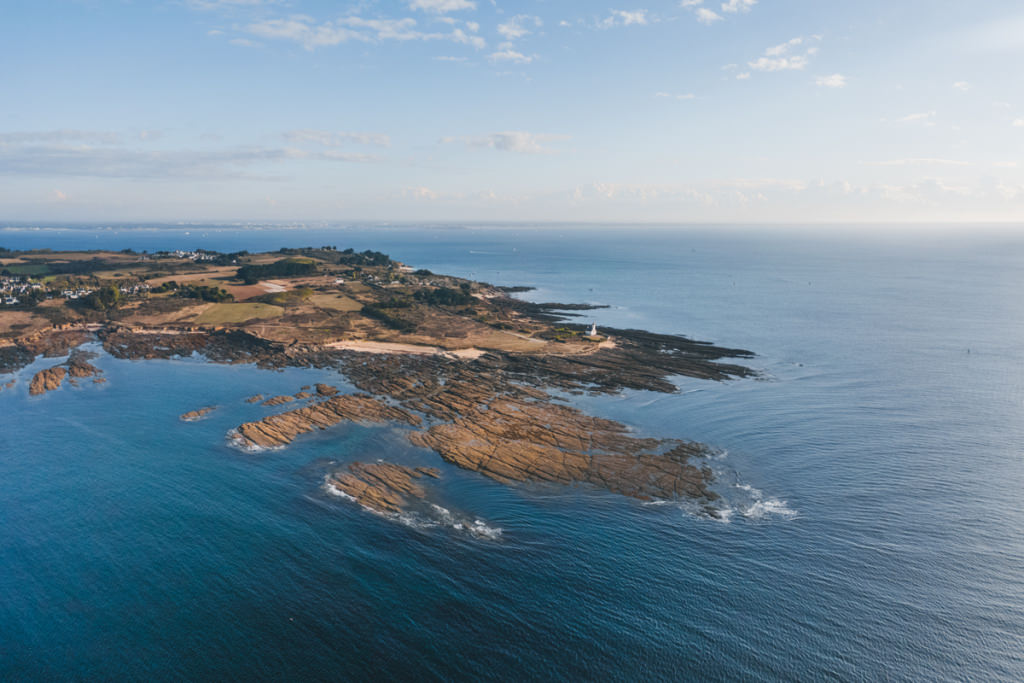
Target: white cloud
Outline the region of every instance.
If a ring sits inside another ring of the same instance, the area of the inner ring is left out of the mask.
[[[680,5],[681,7],[686,8],[694,7],[703,4],[703,0],[681,0]]]
[[[542,26],[542,21],[538,16],[525,15],[517,15],[511,18],[507,22],[498,25],[497,30],[505,39],[511,41],[528,35],[532,32],[529,27],[538,27]]]
[[[303,15],[295,15],[287,19],[271,19],[249,24],[244,28],[248,33],[264,38],[289,40],[301,43],[306,49],[311,50],[318,47],[335,45],[352,40],[365,41],[369,38],[356,31],[328,22],[315,26],[313,18]]]
[[[706,8],[700,8],[696,10],[696,17],[698,22],[706,25],[710,25],[715,22],[723,19],[723,17],[713,11]]]
[[[947,166],[972,166],[970,162],[959,160],[953,160],[938,158],[909,158],[907,159],[898,159],[875,162],[868,162],[867,165],[892,167],[924,165]]]
[[[402,192],[403,197],[407,197],[420,200],[428,200],[432,201],[438,199],[440,195],[436,192],[426,187],[415,187],[411,188],[405,188]]]
[[[447,33],[432,32],[428,33],[417,30],[417,21],[411,18],[391,19],[366,19],[356,16],[343,17],[335,21],[328,21],[317,24],[313,18],[306,15],[294,15],[286,19],[271,19],[249,24],[244,29],[247,33],[268,39],[289,40],[300,43],[308,50],[352,41],[369,42],[391,40],[401,41],[430,40],[445,40],[461,44],[467,44],[479,49],[485,47],[486,41],[481,37],[468,34],[459,27]]]
[[[802,70],[807,66],[808,61],[807,56],[797,55],[790,57],[782,57],[776,58],[762,57],[748,63],[748,66],[754,70],[771,72],[789,70]]]
[[[728,0],[722,3],[721,8],[724,12],[730,13],[749,12],[758,0]]]
[[[934,119],[938,113],[933,109],[932,111],[910,114],[896,120],[902,123],[921,123],[927,125],[934,125]]]
[[[681,100],[690,100],[695,99],[695,95],[692,93],[678,94],[674,94],[666,92],[655,92],[655,97],[667,99]]]
[[[228,42],[232,45],[243,47],[261,47],[260,43],[248,39],[242,38],[233,38]]]
[[[782,44],[767,48],[765,51],[765,55],[770,56],[779,56],[787,53],[792,47],[800,45],[804,42],[802,37],[796,37]]]
[[[737,73],[736,79],[739,80],[746,80],[750,78],[752,73],[748,72],[742,72],[738,74]]]
[[[112,145],[121,143],[121,136],[117,133],[102,131],[90,131],[71,129],[61,129],[49,131],[32,131],[0,133],[0,145],[38,143],[56,143],[61,144],[68,143]]]
[[[970,84],[965,81],[958,81],[954,82],[952,86],[954,89],[966,92],[970,89]]]
[[[818,87],[838,88],[842,88],[846,86],[847,82],[845,76],[839,73],[826,76],[820,76],[816,78],[815,83]]]
[[[1013,127],[1024,127],[1024,118],[1018,118],[1013,121]]]
[[[477,49],[481,49],[486,46],[486,42],[482,37],[474,35],[466,34],[462,29],[456,28],[448,35],[448,39],[461,44],[467,44]]]
[[[488,56],[490,60],[495,62],[506,61],[522,64],[528,64],[536,58],[511,49],[505,49],[493,53]]]
[[[767,48],[762,56],[757,59],[747,63],[750,68],[759,71],[772,72],[790,70],[803,70],[808,65],[810,57],[816,54],[818,50],[817,46],[808,47],[803,54],[790,54],[793,48],[802,45],[806,40],[802,37],[796,37],[784,43]],[[820,39],[814,35],[813,39]]]
[[[279,0],[186,0],[186,4],[191,8],[203,10],[231,9],[238,7],[253,7],[279,4]]]
[[[301,129],[287,132],[283,134],[285,138],[294,143],[313,143],[328,147],[339,147],[346,143],[353,143],[386,147],[390,146],[390,138],[387,134],[354,132],[335,132],[307,129]]]
[[[560,135],[536,134],[523,131],[506,131],[479,137],[444,138],[440,141],[444,143],[463,142],[468,146],[529,154],[545,154],[553,152],[544,143],[568,140],[568,136]]]
[[[468,0],[409,0],[409,7],[414,10],[420,10],[435,13],[446,13],[454,11],[467,10],[471,10],[476,8],[475,2]]]
[[[52,202],[62,203],[68,201],[68,195],[64,192],[58,189],[54,189],[51,193],[50,198]]]
[[[142,148],[117,145],[98,147],[55,141],[28,141],[17,144],[0,144],[0,174],[13,176],[121,178],[144,179],[189,178],[219,179],[232,178],[266,179],[244,172],[247,167],[286,163],[297,160],[332,162],[372,162],[378,158],[364,154],[351,154],[332,149],[314,151],[291,148],[248,146],[214,149],[180,149],[155,151]]]
[[[643,25],[647,25],[649,22],[646,9],[631,10],[633,11],[619,10],[612,10],[609,16],[600,22],[597,27],[606,29],[618,26]]]

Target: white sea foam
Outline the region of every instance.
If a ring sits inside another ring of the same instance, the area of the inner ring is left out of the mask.
[[[772,516],[776,516],[788,519],[795,518],[799,514],[787,505],[787,501],[772,497],[766,499],[762,491],[748,484],[737,483],[732,486],[747,495],[749,499],[741,503],[737,500],[736,509],[745,519],[760,520]]]
[[[422,512],[386,512],[360,504],[363,510],[415,529],[447,528],[466,533],[476,538],[496,541],[502,537],[503,530],[499,527],[492,527],[480,519],[464,518],[439,505],[430,503],[428,508]],[[330,495],[352,502],[358,502],[355,498],[337,488],[329,483],[329,476],[325,476],[323,489]]]
[[[284,446],[265,447],[250,443],[246,443],[247,440],[239,434],[236,429],[232,429],[227,432],[226,437],[228,441],[228,445],[244,452],[249,453],[258,453],[277,450],[282,450]]]
[[[771,498],[766,500],[757,501],[742,511],[743,516],[749,519],[762,519],[770,515],[776,515],[788,519],[794,518],[798,515],[797,511],[788,507],[787,502],[775,498]]]

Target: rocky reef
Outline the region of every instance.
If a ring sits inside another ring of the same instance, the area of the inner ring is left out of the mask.
[[[427,430],[410,434],[411,443],[437,451],[445,461],[503,482],[552,482],[566,485],[585,483],[619,494],[645,500],[690,497],[711,502],[718,497],[708,489],[711,469],[691,464],[691,458],[706,453],[700,445],[672,440],[639,439],[627,435],[627,429],[620,423],[590,416],[569,407],[547,403],[499,399],[458,418],[455,422],[436,425]]]
[[[65,365],[59,365],[40,371],[34,375],[30,384],[29,393],[33,396],[42,394],[59,388],[65,377],[69,377],[71,382],[75,384],[76,380],[100,375],[102,371],[88,362],[96,355],[77,349],[71,352],[69,359]]]
[[[279,395],[263,401],[262,405],[270,407],[274,407],[295,401],[297,397],[290,395]]]
[[[273,448],[290,444],[298,435],[333,426],[346,421],[374,424],[399,423],[410,425],[421,424],[421,418],[405,410],[388,404],[371,396],[362,394],[336,396],[310,406],[267,417],[260,420],[243,424],[238,427],[232,437],[237,444],[245,448]]]
[[[192,422],[197,421],[216,410],[216,406],[208,406],[192,411],[186,412],[180,416],[180,420],[187,422]]]
[[[427,495],[425,489],[414,481],[424,477],[439,478],[441,473],[437,469],[421,467],[413,468],[401,465],[383,462],[371,464],[356,462],[349,465],[346,471],[336,473],[327,479],[327,485],[339,492],[351,497],[365,507],[378,511],[396,513],[405,510],[413,500],[423,500]]]
[[[39,395],[59,388],[67,374],[66,368],[62,366],[56,366],[38,372],[33,377],[30,383],[29,394],[33,396]]]

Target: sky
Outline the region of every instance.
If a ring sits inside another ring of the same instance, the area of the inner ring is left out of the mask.
[[[5,0],[0,18],[0,221],[102,221],[253,220],[741,222],[745,223],[1024,221],[1024,5],[1018,0],[635,0],[353,0]]]

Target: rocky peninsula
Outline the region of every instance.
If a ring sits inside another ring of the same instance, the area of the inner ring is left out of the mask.
[[[246,403],[285,410],[238,425],[228,436],[246,450],[283,448],[302,435],[347,423],[397,426],[414,446],[432,450],[445,463],[506,483],[583,485],[642,500],[695,499],[714,515],[713,473],[704,460],[708,448],[685,440],[635,436],[626,425],[584,413],[566,403],[567,395],[616,393],[626,389],[675,393],[673,378],[681,376],[717,381],[753,376],[751,369],[725,359],[752,357],[749,352],[641,330],[601,328],[598,332],[571,319],[594,306],[526,302],[498,287],[407,267],[382,254],[324,247],[259,254],[202,252],[186,261],[180,254],[9,252],[1,265],[48,270],[64,291],[89,292],[69,299],[38,293],[33,304],[18,311],[0,311],[0,373],[11,373],[39,356],[62,356],[87,341],[98,341],[114,358],[163,359],[199,354],[217,363],[252,363],[264,368],[313,367],[335,369],[358,390],[347,394],[328,384],[305,386],[293,394],[241,397]],[[374,510],[394,512],[423,497],[419,479],[440,474],[395,463],[350,464],[329,475],[329,485]],[[60,386],[64,379],[94,376],[98,371],[76,350],[66,363],[41,371],[31,381],[30,394],[41,394]],[[181,420],[201,420],[213,406],[182,414]]]

